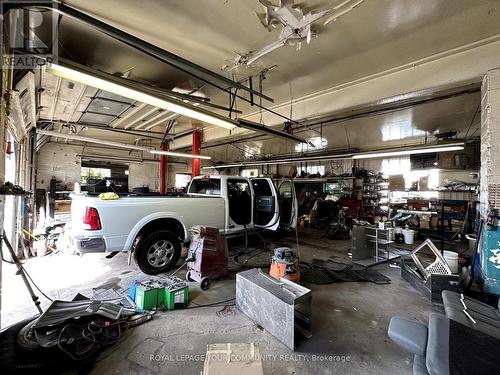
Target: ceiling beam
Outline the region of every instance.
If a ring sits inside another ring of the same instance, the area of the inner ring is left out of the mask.
[[[208,84],[229,93],[229,89],[225,88],[221,85],[247,92],[273,103],[273,99],[244,85],[230,79],[165,50],[112,26],[61,2],[53,0],[52,4],[45,4],[34,1],[23,1],[19,3],[7,3],[2,5],[3,15],[12,9],[32,7],[51,9],[59,14],[74,19],[94,28],[107,35],[171,66]]]
[[[239,119],[238,121],[241,127],[251,130],[263,133],[266,133],[270,135],[276,136],[290,140],[303,143],[309,143],[306,139],[292,134],[281,131],[274,128],[263,125],[247,120],[243,119]]]
[[[144,113],[140,114],[140,116],[135,119],[132,120],[124,126],[124,129],[129,129],[134,126],[133,125],[147,117],[158,111],[158,108],[154,107],[153,107]]]
[[[167,111],[161,111],[161,112],[153,116],[147,120],[141,122],[141,123],[133,128],[138,130],[142,129],[147,125],[148,125],[153,122],[158,122],[158,119],[163,117],[166,115],[170,116],[173,114]]]
[[[80,122],[68,122],[70,123],[55,121],[51,122],[46,120],[40,120],[39,123],[43,123],[54,124],[60,123],[65,125],[74,126],[84,127],[106,131],[109,131],[117,133],[127,134],[135,136],[161,140],[165,139],[164,133],[160,132],[155,132],[143,130],[136,130],[132,129],[128,130],[121,128],[113,128],[108,125],[104,125],[88,123]],[[173,135],[168,135],[167,138],[173,138]]]
[[[180,116],[179,115],[175,113],[173,113],[171,114],[165,118],[150,125],[144,128],[146,129],[143,130],[148,130],[153,128],[167,121],[173,120]]]
[[[139,112],[147,106],[147,104],[143,103],[138,103],[140,104],[136,105],[130,109],[121,116],[115,120],[109,125],[114,128],[115,128],[119,125],[125,122],[133,116]]]

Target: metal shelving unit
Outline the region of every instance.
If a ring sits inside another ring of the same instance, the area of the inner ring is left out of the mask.
[[[392,228],[383,229],[373,226],[364,226],[356,225],[353,226],[352,247],[351,245],[352,259],[353,263],[354,263],[368,267],[394,259],[401,255],[392,253],[390,245],[394,243],[392,239]]]

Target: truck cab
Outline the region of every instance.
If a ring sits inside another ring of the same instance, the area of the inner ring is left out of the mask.
[[[231,234],[241,232],[246,228],[253,227],[270,230],[276,230],[280,225],[294,228],[297,224],[298,207],[292,180],[281,180],[277,187],[271,178],[248,178],[236,176],[219,176],[200,176],[193,179],[188,188],[188,195],[195,196],[215,196],[224,197],[226,201],[225,210],[225,227],[222,231],[226,234]]]

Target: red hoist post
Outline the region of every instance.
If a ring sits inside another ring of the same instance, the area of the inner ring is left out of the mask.
[[[201,146],[202,134],[200,130],[195,130],[192,134],[192,154],[195,155],[200,155],[201,151]],[[192,160],[192,176],[193,178],[200,175],[200,160],[199,158],[195,158],[193,159]]]
[[[159,179],[159,183],[160,193],[162,194],[167,193],[168,181],[168,156],[166,155],[160,155],[160,164]],[[166,142],[161,144],[160,149],[163,151],[167,151],[169,150],[169,146]]]

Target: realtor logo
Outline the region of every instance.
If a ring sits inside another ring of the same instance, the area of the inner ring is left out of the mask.
[[[0,10],[2,13],[2,17],[0,21],[0,34],[2,47],[0,51],[3,69],[30,69],[42,66],[48,63],[56,62],[58,54],[57,52],[58,42],[57,38],[58,16],[57,12],[51,10],[57,8],[57,3],[47,0],[37,0],[33,1],[23,0],[0,0]]]

